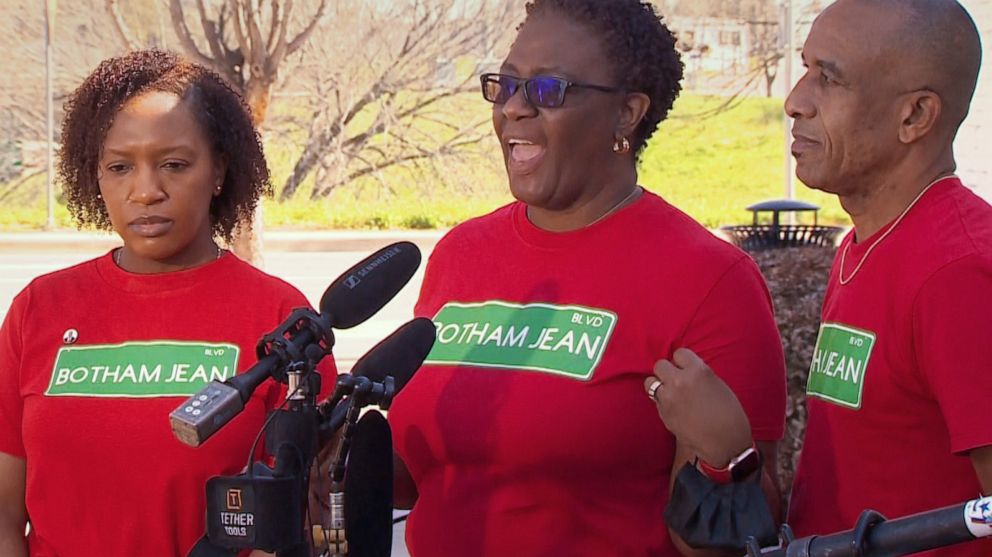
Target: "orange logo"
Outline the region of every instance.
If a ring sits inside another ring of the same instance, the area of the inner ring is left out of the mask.
[[[231,489],[227,490],[227,504],[228,510],[235,511],[239,511],[243,508],[242,493],[242,489]]]

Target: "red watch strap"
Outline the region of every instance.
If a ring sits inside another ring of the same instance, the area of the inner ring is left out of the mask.
[[[756,445],[752,441],[752,446],[730,460],[726,467],[720,468],[714,467],[697,457],[696,462],[697,469],[717,484],[726,484],[742,480],[760,468],[761,457]]]

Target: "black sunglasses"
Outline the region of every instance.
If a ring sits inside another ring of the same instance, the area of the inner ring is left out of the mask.
[[[606,92],[621,92],[622,89],[598,85],[573,82],[562,78],[551,76],[537,76],[525,79],[503,74],[487,73],[480,76],[483,96],[487,101],[497,104],[503,104],[516,94],[518,89],[522,89],[526,101],[535,107],[548,108],[556,108],[563,105],[566,91],[571,87],[586,88]]]

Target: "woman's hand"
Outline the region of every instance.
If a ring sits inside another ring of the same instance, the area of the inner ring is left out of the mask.
[[[654,377],[646,378],[644,386],[650,397],[651,389],[655,389],[653,397],[662,420],[681,445],[692,449],[699,458],[714,467],[725,467],[731,459],[752,445],[752,436],[749,421],[741,405],[732,391],[709,367],[705,362],[689,349],[681,348],[674,352],[672,361],[660,360],[654,365]],[[661,381],[657,387],[653,387],[656,381]]]
[[[25,535],[27,523],[27,514],[25,502],[26,470],[25,460],[0,452],[0,555],[12,557],[27,557],[27,544]]]

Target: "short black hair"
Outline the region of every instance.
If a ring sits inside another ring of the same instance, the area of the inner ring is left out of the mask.
[[[631,140],[634,153],[640,152],[659,125],[667,116],[680,92],[684,68],[679,52],[675,49],[676,39],[652,4],[641,0],[533,0],[526,5],[527,19],[551,11],[566,16],[596,32],[607,56],[613,67],[618,85],[627,90],[645,93],[650,99],[650,107]]]
[[[66,103],[59,154],[58,174],[64,186],[68,208],[79,226],[89,225],[101,229],[112,229],[109,215],[99,194],[98,165],[106,135],[120,109],[132,99],[146,92],[159,91],[175,94],[187,103],[217,156],[227,163],[221,193],[213,198],[210,209],[213,233],[230,242],[237,225],[249,222],[261,195],[271,195],[272,186],[260,138],[253,124],[250,110],[240,95],[216,73],[177,54],[160,50],[140,50],[102,61],[74,92]]]

